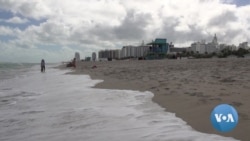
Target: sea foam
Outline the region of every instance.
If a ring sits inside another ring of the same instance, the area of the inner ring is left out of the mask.
[[[0,128],[0,140],[39,141],[47,140],[52,141],[71,140],[75,141],[79,140],[84,141],[154,141],[187,141],[236,140],[234,139],[217,135],[201,133],[194,130],[181,119],[176,117],[174,113],[166,112],[159,106],[151,101],[153,94],[150,92],[143,92],[127,90],[118,90],[96,89],[92,87],[103,80],[91,80],[88,75],[73,75],[65,74],[67,71],[48,68],[45,73],[40,73],[38,69],[33,69],[24,77],[11,79],[0,85]]]

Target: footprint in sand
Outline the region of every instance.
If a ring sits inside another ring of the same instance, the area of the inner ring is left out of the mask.
[[[221,93],[220,92],[219,96],[229,96],[229,94]]]
[[[243,113],[238,113],[239,117],[243,119],[244,120],[250,120],[249,116],[247,114]]]
[[[220,98],[211,98],[208,100],[215,101],[222,101],[222,99]]]
[[[233,102],[230,104],[236,107],[239,107],[243,105],[241,102]]]
[[[165,88],[165,90],[170,90],[170,88]]]

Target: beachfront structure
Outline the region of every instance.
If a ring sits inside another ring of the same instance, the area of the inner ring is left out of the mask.
[[[218,46],[218,40],[216,35],[215,33],[214,39],[213,37],[212,44],[214,44],[216,46]]]
[[[96,61],[96,53],[94,51],[92,54],[92,61]]]
[[[144,58],[147,54],[149,52],[150,46],[142,45],[140,46],[124,46],[121,50],[120,55],[121,53],[120,57],[122,57],[119,59],[132,58],[139,58],[143,57]]]
[[[121,50],[121,58],[128,58],[133,57],[135,53],[135,49],[133,49],[137,46],[123,46]]]
[[[159,38],[155,39],[155,41],[151,41],[153,42],[147,44],[147,45],[151,45],[150,50],[150,52],[157,53],[167,53],[169,45],[167,42],[167,39],[162,39]]]
[[[156,38],[155,41],[151,41],[153,42],[146,44],[149,45],[150,45],[149,51],[146,58],[149,59],[157,59],[164,58],[167,53],[168,53],[169,49],[169,44],[167,43],[167,39],[160,38]]]
[[[192,43],[191,46],[191,51],[193,51],[195,53],[205,54],[207,52],[207,48],[205,42],[194,42],[196,43]]]
[[[102,50],[98,52],[98,56],[99,60],[106,58],[110,57],[109,56],[109,50]]]
[[[98,52],[99,60],[115,59],[119,59],[136,58],[144,58],[147,54],[149,51],[150,46],[143,45],[139,46],[133,46],[129,45],[131,46],[123,46],[121,50],[118,49],[114,50],[103,50]]]
[[[75,58],[77,62],[80,61],[80,53],[78,52],[75,53]]]
[[[143,46],[138,46],[136,49],[136,57],[140,58],[141,57],[145,58],[144,57],[146,56],[150,49],[150,46],[142,45]]]
[[[217,51],[216,46],[212,43],[205,44],[200,42],[194,42],[196,43],[192,43],[191,46],[190,50],[194,52],[195,53],[203,54],[208,53],[212,53]]]
[[[212,43],[208,43],[206,46],[206,52],[208,53],[212,53],[217,51],[217,46],[216,45]]]
[[[218,40],[216,34],[215,35],[211,43],[208,43],[206,46],[206,51],[207,53],[211,53],[219,51],[219,47]]]
[[[154,54],[154,58],[160,58],[161,56],[165,56],[169,50],[169,44],[168,44],[166,39],[158,39],[158,38],[154,41],[146,45],[143,44],[139,46],[133,46],[131,45],[127,46],[123,46],[122,49],[110,50],[102,50],[98,52],[98,54],[99,60],[120,59],[134,58],[138,58],[142,59]],[[151,58],[152,60],[152,55]]]
[[[102,50],[98,52],[98,56],[100,60],[107,59],[119,59],[120,57],[120,50],[116,49],[117,50]]]
[[[211,53],[219,51],[218,39],[217,38],[216,33],[212,41],[212,42],[206,44],[205,40],[203,40],[200,42],[196,42],[191,44],[191,46],[190,50],[194,52],[195,53],[205,54],[206,53]]]
[[[80,59],[80,53],[79,52],[75,52],[75,58],[74,56],[75,61],[75,65],[78,66],[78,64],[81,60]]]

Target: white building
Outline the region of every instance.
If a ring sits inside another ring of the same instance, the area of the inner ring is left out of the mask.
[[[219,46],[216,34],[215,35],[211,43],[208,43],[206,46],[206,51],[207,53],[211,53],[219,51]]]
[[[146,46],[142,45],[144,46],[140,46],[136,47],[138,48],[137,55],[137,57],[145,57],[146,56],[148,52],[150,47],[148,46]]]
[[[198,42],[191,44],[191,51],[193,51],[195,53],[205,54],[206,50],[206,45],[204,41],[202,42]]]
[[[146,55],[149,50],[149,46],[124,46],[121,50],[120,54],[120,58],[135,58],[144,57]]]
[[[198,53],[205,54],[207,52],[206,45],[205,43],[201,43],[200,46],[200,52]]]
[[[78,52],[75,53],[75,58],[77,62],[80,61],[80,53]]]
[[[191,46],[190,50],[196,53],[197,51],[197,41],[196,43],[192,43]]]
[[[191,46],[190,50],[194,52],[195,53],[205,54],[206,53],[211,53],[215,52],[219,50],[219,47],[216,35],[216,33],[212,41],[213,42],[211,42],[207,44],[206,45],[206,41],[205,40],[201,40],[201,42],[196,42],[191,44]]]
[[[92,54],[92,61],[96,61],[97,57],[96,59],[96,53],[94,51]]]

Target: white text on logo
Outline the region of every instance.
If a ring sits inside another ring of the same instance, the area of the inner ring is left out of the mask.
[[[225,121],[228,122],[234,122],[234,119],[232,114],[222,115],[224,114],[215,114],[216,121],[219,122]]]

